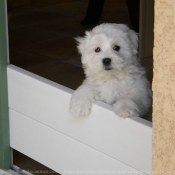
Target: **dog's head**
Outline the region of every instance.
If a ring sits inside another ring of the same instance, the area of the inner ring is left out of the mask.
[[[120,24],[113,24],[105,23],[107,24],[102,24],[92,29],[92,31],[86,32],[86,33],[85,37],[81,38],[82,37],[77,37],[76,39],[78,43],[78,49],[82,56],[82,63],[85,69],[85,72],[97,73],[107,71],[118,70],[118,71],[122,70],[125,66],[138,63],[137,62],[136,55],[137,55],[138,43],[138,37],[136,33],[132,30],[129,29],[126,25]]]

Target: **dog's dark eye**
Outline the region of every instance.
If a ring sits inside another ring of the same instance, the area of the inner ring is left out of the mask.
[[[120,46],[114,45],[113,50],[118,51],[120,50]]]
[[[95,50],[96,53],[101,51],[101,48],[99,47],[98,46]]]

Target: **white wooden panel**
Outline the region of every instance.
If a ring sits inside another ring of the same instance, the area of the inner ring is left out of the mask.
[[[108,175],[121,173],[125,175],[132,174],[136,175],[137,174],[144,174],[112,158],[94,149],[71,138],[40,123],[17,112],[13,110],[10,110],[10,133],[11,131],[10,139],[10,143],[13,148],[27,155],[40,162],[46,166],[63,175],[70,174],[84,174],[82,175],[90,174],[95,175],[100,174],[98,175],[106,174]]]
[[[114,114],[112,110],[112,107],[106,104],[99,102],[93,106],[91,114],[87,117],[75,118],[69,115],[69,102],[73,91],[72,90],[43,78],[12,65],[8,66],[9,105],[10,108],[45,125],[93,148],[113,158],[133,167],[133,168],[144,171],[151,170],[151,142],[152,134],[151,123],[147,121],[137,117],[133,119],[129,118],[125,120],[121,119]]]

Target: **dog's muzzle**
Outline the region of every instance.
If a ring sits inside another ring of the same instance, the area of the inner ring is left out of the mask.
[[[104,64],[104,69],[107,70],[111,70],[112,69],[111,65],[111,61],[113,61],[109,58],[105,58],[102,60],[103,66]]]

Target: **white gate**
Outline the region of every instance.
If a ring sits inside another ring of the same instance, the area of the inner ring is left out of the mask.
[[[90,115],[86,117],[81,117],[77,118],[73,117],[69,114],[69,102],[73,90],[12,65],[8,65],[8,88],[9,102],[10,124],[10,146],[16,150],[41,163],[59,173],[64,175],[68,174],[83,175],[89,174],[98,175],[108,174],[106,175],[119,174],[151,174],[151,152],[152,142],[151,144],[152,132],[151,123],[143,119],[135,117],[136,118],[121,119],[114,114],[111,106],[100,102],[94,104]]]

